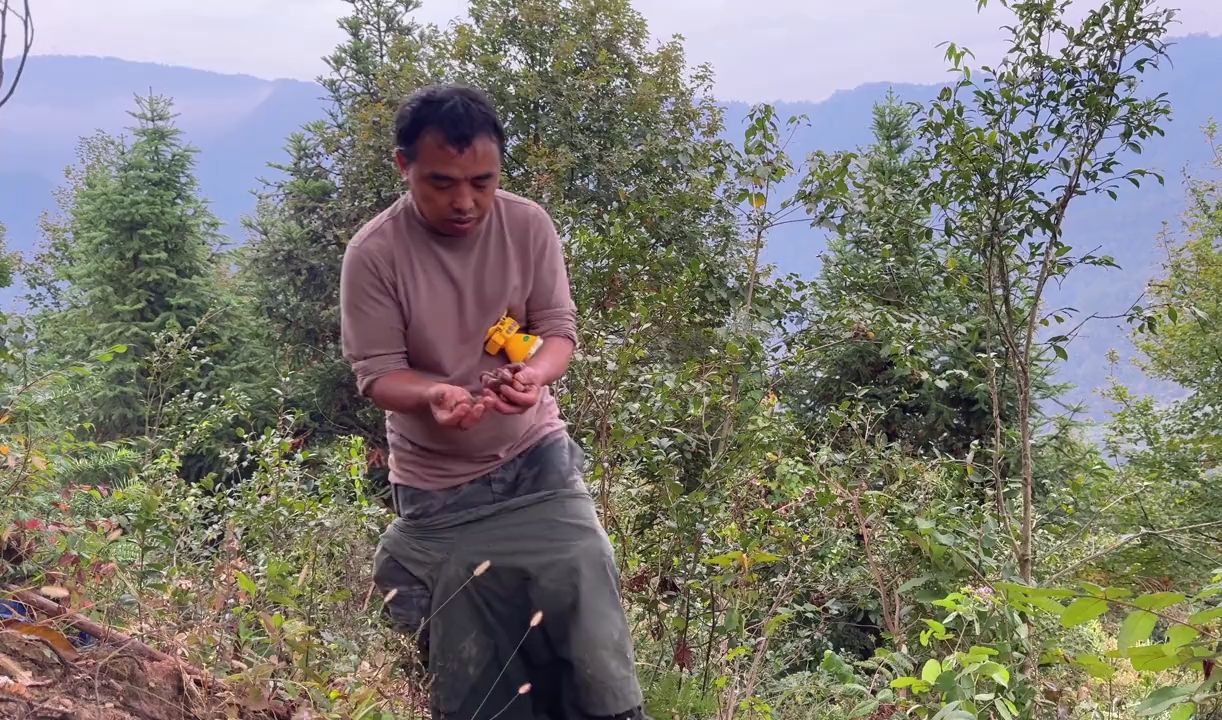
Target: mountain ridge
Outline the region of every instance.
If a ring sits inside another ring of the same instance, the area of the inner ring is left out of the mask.
[[[196,171],[202,194],[224,224],[223,231],[235,243],[244,240],[241,217],[253,211],[258,180],[276,175],[268,163],[286,160],[284,145],[290,133],[325,115],[324,91],[317,83],[292,79],[265,79],[246,74],[222,73],[151,62],[92,56],[33,55],[17,93],[0,114],[0,223],[6,224],[8,248],[28,252],[38,244],[38,215],[54,209],[52,193],[73,158],[79,139],[99,129],[115,134],[129,124],[134,95],[151,91],[172,97],[186,141],[198,150]],[[1108,247],[1124,271],[1085,270],[1051,300],[1091,313],[1113,314],[1137,298],[1159,265],[1155,241],[1164,222],[1176,228],[1185,205],[1180,170],[1203,164],[1208,152],[1199,128],[1222,109],[1222,36],[1194,34],[1173,38],[1171,66],[1148,75],[1149,92],[1168,92],[1174,110],[1166,137],[1150,142],[1138,163],[1167,174],[1167,185],[1126,189],[1117,203],[1090,197],[1073,206],[1067,225],[1071,244]],[[836,92],[820,102],[774,102],[779,117],[806,114],[810,124],[796,137],[790,151],[796,163],[812,151],[849,149],[869,143],[872,106],[890,90],[903,100],[928,100],[942,86],[878,81]],[[782,272],[814,276],[827,241],[823,232],[798,224],[779,229],[770,239],[763,258]],[[1062,376],[1085,385],[1098,378],[1109,349],[1118,348],[1131,357],[1125,329],[1111,321],[1095,325],[1070,351],[1083,362],[1066,364]],[[739,141],[750,102],[723,100],[727,139]],[[1144,387],[1157,387],[1126,369],[1124,378]],[[12,291],[0,300],[12,303]]]

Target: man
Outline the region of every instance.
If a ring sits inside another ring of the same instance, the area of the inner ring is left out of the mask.
[[[506,135],[494,111],[481,92],[443,85],[420,90],[402,105],[395,120],[396,162],[409,191],[360,230],[346,247],[341,280],[342,343],[360,392],[386,412],[392,489],[397,518],[384,534],[375,559],[375,581],[387,596],[386,611],[399,628],[422,637],[433,679],[433,717],[472,720],[492,717],[613,718],[641,717],[641,698],[610,545],[581,477],[583,456],[567,431],[549,387],[566,373],[576,342],[576,317],[559,236],[548,214],[536,204],[498,188]],[[506,314],[544,342],[523,364],[484,351],[487,330]]]

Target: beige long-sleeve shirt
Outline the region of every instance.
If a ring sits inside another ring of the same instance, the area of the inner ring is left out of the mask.
[[[504,191],[498,191],[494,206],[479,228],[464,238],[440,236],[426,227],[408,193],[364,226],[348,244],[342,264],[340,296],[343,353],[354,369],[358,391],[366,395],[374,380],[401,369],[410,369],[433,379],[479,392],[481,372],[510,362],[503,356],[489,356],[483,349],[487,330],[507,311],[528,332],[544,337],[566,337],[576,343],[576,321],[561,244],[552,220],[538,204]],[[520,415],[504,415],[491,409],[477,425],[465,431],[438,425],[427,408],[415,413],[386,412],[391,482],[429,489],[453,487],[485,474],[553,432],[566,428],[552,394],[545,389],[537,406]]]

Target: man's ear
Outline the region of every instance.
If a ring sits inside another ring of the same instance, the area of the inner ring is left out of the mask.
[[[396,148],[394,153],[396,164],[399,170],[400,175],[404,182],[408,182],[408,176],[410,164],[402,148]]]

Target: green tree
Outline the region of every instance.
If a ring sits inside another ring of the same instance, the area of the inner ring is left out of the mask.
[[[1114,558],[1106,558],[1113,570],[1143,577],[1170,576],[1176,580],[1194,579],[1215,567],[1222,550],[1222,489],[1215,476],[1222,463],[1222,298],[1222,181],[1196,176],[1187,183],[1188,204],[1182,227],[1186,239],[1177,243],[1168,238],[1163,273],[1149,284],[1149,308],[1135,330],[1135,339],[1145,359],[1144,368],[1152,377],[1176,384],[1187,394],[1171,404],[1135,394],[1121,385],[1113,385],[1107,394],[1118,406],[1108,430],[1107,445],[1112,455],[1123,465],[1116,485],[1108,488],[1113,502],[1111,511],[1100,523],[1104,538],[1116,544]],[[1222,170],[1222,151],[1213,143],[1217,127],[1211,124],[1206,130],[1215,170]]]
[[[1043,307],[1050,283],[1064,283],[1075,268],[1086,265],[1114,266],[1110,257],[1075,251],[1063,231],[1069,206],[1086,195],[1116,194],[1121,182],[1140,183],[1149,173],[1141,169],[1123,170],[1124,155],[1141,151],[1141,143],[1159,132],[1170,108],[1163,96],[1144,97],[1140,79],[1145,70],[1157,67],[1166,54],[1165,35],[1174,13],[1151,7],[1147,0],[1108,0],[1075,24],[1067,19],[1068,1],[1002,1],[1014,13],[1009,50],[999,65],[972,69],[965,64],[970,52],[951,43],[945,53],[960,79],[943,89],[917,120],[917,137],[932,159],[929,173],[934,223],[925,231],[928,239],[940,233],[961,266],[950,273],[982,299],[989,346],[1001,350],[980,359],[994,410],[992,453],[999,513],[1007,527],[1010,523],[1004,497],[1016,490],[1019,516],[1014,552],[1019,575],[1028,582],[1034,575],[1036,509],[1034,454],[1038,430],[1039,366],[1054,357],[1065,358],[1070,332],[1046,336],[1044,328],[1069,321],[1067,315]],[[811,199],[819,217],[834,218],[845,205],[847,164],[826,171]],[[1015,395],[1015,438],[1006,433],[1000,418],[1009,386]],[[1018,485],[1012,489],[1003,470],[1007,456],[1016,458]]]
[[[338,287],[344,247],[359,227],[392,203],[403,190],[393,159],[393,118],[399,103],[408,93],[429,81],[428,49],[436,44],[437,29],[416,23],[411,15],[419,8],[418,0],[348,0],[349,14],[338,21],[345,38],[326,59],[330,72],[318,80],[328,94],[328,116],[291,135],[286,144],[288,162],[272,164],[279,176],[264,184],[254,217],[246,223],[251,233],[249,245],[239,253],[243,286],[264,310],[269,333],[277,339],[275,364],[289,377],[288,403],[304,414],[310,426],[326,435],[355,431],[376,440],[384,433],[377,410],[355,395],[353,377],[339,350]]]
[[[927,183],[933,157],[916,142],[913,118],[918,109],[890,95],[873,109],[874,143],[859,153],[815,154],[806,192],[818,195],[820,178],[842,166],[853,201],[823,223],[834,231],[817,282],[812,288],[803,324],[791,341],[799,359],[786,385],[787,402],[802,412],[808,432],[819,434],[830,426],[828,418],[846,398],[853,398],[878,415],[876,432],[888,442],[898,442],[916,452],[944,452],[962,459],[991,437],[994,415],[978,356],[989,351],[979,295],[951,275],[961,261],[944,237],[929,234],[934,202]],[[1004,424],[1012,423],[1014,408],[1012,396],[999,413]]]
[[[414,0],[361,0],[340,24],[347,36],[328,60],[332,72],[322,80],[333,104],[328,118],[290,139],[283,178],[270,185],[253,224],[253,238],[244,262],[255,296],[272,311],[273,332],[287,342],[284,356],[303,382],[294,400],[327,432],[354,429],[374,439],[383,433],[381,421],[353,392],[348,370],[339,357],[336,306],[340,258],[350,236],[403,191],[392,161],[393,115],[402,99],[428,81],[451,80],[476,84],[492,96],[505,120],[508,137],[504,185],[542,201],[568,236],[587,228],[633,241],[639,253],[673,246],[665,264],[651,263],[646,283],[657,289],[693,261],[708,270],[701,297],[728,312],[727,278],[744,277],[732,215],[717,193],[725,178],[719,141],[720,112],[708,96],[709,77],[703,68],[690,78],[677,40],[651,51],[645,22],[627,3],[587,0],[557,4],[528,0],[472,2],[469,20],[444,31],[413,22]],[[602,258],[599,306],[610,307],[619,302],[618,290],[636,264],[622,256]],[[676,321],[675,333],[658,333],[656,352],[680,352],[708,327]]]
[[[129,351],[108,364],[96,378],[94,393],[81,407],[103,439],[147,434],[154,419],[151,398],[155,395],[173,396],[183,391],[224,388],[233,377],[221,371],[201,373],[186,386],[155,387],[148,361],[160,334],[177,331],[194,331],[194,342],[215,356],[225,342],[223,300],[213,255],[219,223],[199,197],[193,172],[194,151],[182,143],[168,98],[154,96],[138,99],[131,144],[115,149],[111,163],[90,165],[80,176],[65,229],[67,236],[52,239],[50,250],[54,271],[40,279],[56,284],[53,300],[63,306],[45,312],[41,332],[46,362],[87,357],[119,344]]]
[[[720,210],[713,192],[721,178],[711,171],[723,114],[711,95],[712,73],[706,65],[689,71],[681,42],[676,38],[654,47],[645,19],[625,0],[471,0],[468,21],[458,24],[447,37],[442,78],[485,88],[504,117],[508,139],[505,166],[507,186],[541,201],[562,222],[578,222],[597,228],[612,215],[621,221],[628,209],[654,248],[670,245],[692,249],[717,236],[708,223]]]
[[[100,182],[111,175],[125,149],[123,138],[99,131],[78,141],[76,151],[76,162],[65,169],[65,182],[54,190],[55,210],[43,212],[40,222],[42,240],[32,260],[23,264],[21,271],[27,286],[25,300],[32,314],[38,316],[66,309],[67,269],[73,262],[72,220],[75,204],[87,177],[98,173]]]

